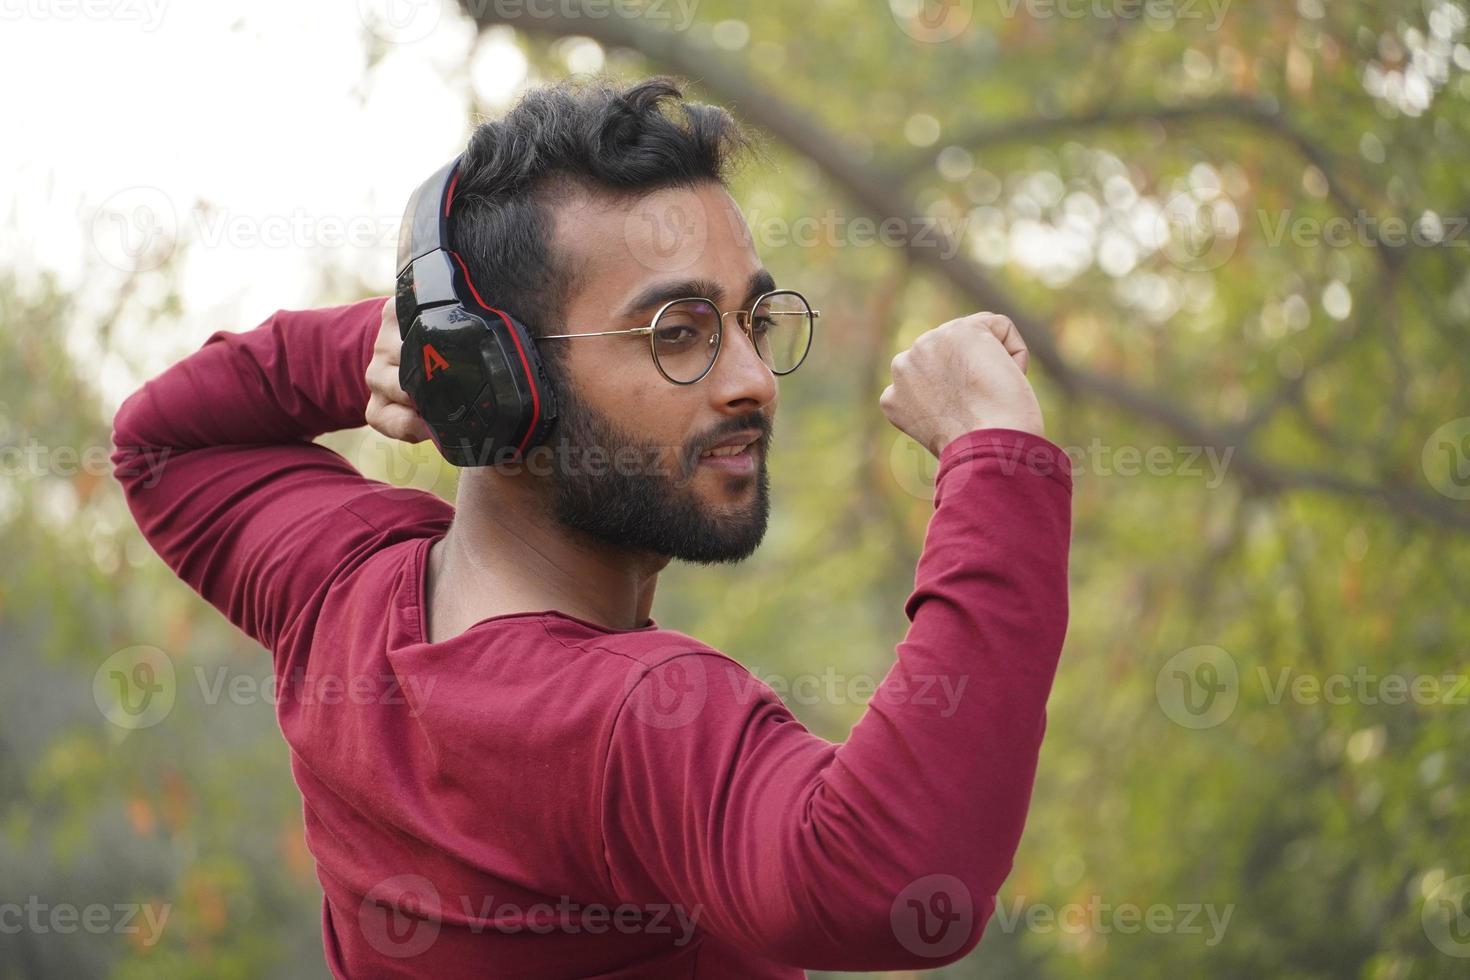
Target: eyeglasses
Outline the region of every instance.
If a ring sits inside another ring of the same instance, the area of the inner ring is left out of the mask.
[[[776,290],[759,296],[750,309],[721,312],[713,301],[702,297],[679,298],[663,305],[648,326],[621,330],[541,336],[537,341],[613,335],[648,335],[654,364],[663,377],[674,384],[686,385],[698,382],[711,371],[722,345],[724,317],[735,315],[739,326],[751,340],[763,362],[777,375],[791,374],[804,360],[812,342],[815,319],[820,315],[799,292],[791,290]]]

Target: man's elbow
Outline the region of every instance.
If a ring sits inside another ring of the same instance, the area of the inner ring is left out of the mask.
[[[114,477],[129,493],[137,489],[150,489],[162,479],[164,466],[170,454],[170,447],[154,445],[147,435],[152,408],[146,385],[127,397],[114,414],[112,425],[113,451],[110,458]]]
[[[992,897],[977,898],[959,878],[945,874],[931,874],[883,894],[875,892],[852,901],[830,901],[815,917],[804,916],[765,951],[779,960],[807,969],[868,971],[932,969],[952,963],[969,954],[979,943],[995,904]]]
[[[969,954],[979,943],[993,906],[993,899],[980,897],[960,879],[951,875],[939,873],[920,877],[905,885],[886,903],[869,911],[866,933],[870,938],[871,969],[897,970],[932,969],[952,963]]]

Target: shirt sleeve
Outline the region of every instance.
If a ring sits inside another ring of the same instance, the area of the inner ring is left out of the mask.
[[[112,463],[129,507],[147,541],[175,573],[248,635],[274,651],[300,616],[344,567],[380,536],[384,507],[353,506],[367,494],[390,490],[402,519],[453,510],[436,496],[367,479],[339,454],[310,440],[326,432],[363,425],[368,392],[364,375],[380,327],[383,296],[352,304],[310,311],[279,311],[247,333],[216,332],[196,351],[125,399],[114,419]]]
[[[844,744],[833,744],[810,733],[766,685],[730,659],[709,649],[667,654],[642,667],[614,726],[605,765],[601,816],[610,885],[627,901],[674,904],[717,937],[761,956],[808,969],[865,970],[936,967],[962,957],[978,943],[1022,834],[1045,724],[1045,708],[1067,627],[1071,472],[1065,452],[1043,438],[1014,430],[984,429],[970,432],[941,452],[934,511],[905,611],[911,624],[892,667]]]

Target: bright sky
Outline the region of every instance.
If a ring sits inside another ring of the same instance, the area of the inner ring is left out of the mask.
[[[104,364],[103,387],[114,405],[137,379],[191,350],[215,329],[248,329],[279,308],[309,305],[322,299],[323,270],[342,270],[390,290],[398,220],[412,187],[462,148],[471,127],[465,79],[492,113],[512,101],[527,82],[527,62],[507,33],[493,33],[478,44],[467,20],[432,0],[362,0],[333,3],[263,0],[206,3],[199,0],[0,0],[0,126],[8,151],[0,156],[0,258],[28,276],[49,268],[73,289],[85,282],[99,307],[132,268],[157,265],[147,246],[164,249],[178,239],[187,329],[161,338],[144,323],[123,324],[120,338],[138,357]],[[386,2],[421,18],[395,33]],[[600,51],[587,52],[585,43],[572,57],[584,71],[600,67]],[[78,354],[87,351],[91,334],[81,327],[67,340]],[[373,72],[366,66],[374,45],[384,53]]]
[[[403,203],[417,183],[461,149],[471,128],[469,91],[489,114],[504,110],[529,83],[527,61],[507,29],[479,38],[451,0],[0,0],[0,129],[8,152],[0,155],[0,259],[29,279],[50,269],[100,313],[130,271],[176,257],[184,308],[183,327],[164,329],[138,315],[120,324],[114,340],[127,357],[97,357],[94,321],[81,317],[66,339],[72,354],[97,367],[106,400],[114,405],[140,382],[192,350],[216,329],[248,330],[275,310],[348,298],[327,291],[353,277],[385,292],[391,289],[397,228]],[[1162,320],[1181,302],[1166,277],[1135,267],[1179,230],[1240,232],[1232,202],[1246,187],[1204,163],[1158,201],[1141,194],[1121,161],[1098,156],[1099,193],[1066,188],[1048,166],[1005,187],[960,147],[939,153],[939,175],[964,187],[975,207],[956,219],[971,255],[988,266],[1010,265],[1059,289],[1095,262],[1119,281],[1119,300]],[[1370,65],[1364,80],[1374,94],[1412,116],[1450,79],[1451,66],[1470,70],[1464,13],[1444,0],[1432,0],[1430,35],[1406,30],[1401,44],[1414,58],[1402,72]],[[586,39],[565,39],[556,49],[568,72],[600,70],[602,51]],[[904,137],[917,146],[940,145],[943,135],[938,118],[918,110],[907,122]],[[709,29],[711,44],[737,50],[750,40],[743,23],[725,20]],[[154,274],[141,279],[142,301],[158,298],[165,281]],[[1339,283],[1327,311],[1340,319],[1351,305]],[[1204,78],[1214,71],[1206,58],[1197,68]]]
[[[347,297],[324,295],[330,272],[347,273],[386,292],[391,288],[397,228],[404,200],[418,183],[462,147],[471,127],[467,92],[472,87],[486,113],[504,110],[528,84],[527,63],[509,31],[494,31],[479,40],[452,0],[254,0],[0,0],[0,84],[9,95],[0,106],[0,132],[22,135],[0,162],[0,259],[26,271],[51,268],[101,308],[130,269],[150,267],[175,248],[184,305],[183,329],[164,329],[139,317],[120,324],[115,340],[128,357],[99,357],[91,322],[80,322],[67,339],[74,356],[99,367],[104,394],[113,405],[141,382],[192,350],[216,329],[248,330],[275,310]],[[1027,219],[1042,203],[1020,210],[1009,223],[999,206],[1000,184],[963,151],[946,151],[939,169],[950,181],[985,178],[992,185],[956,231],[988,265],[1012,260],[1058,285],[1092,264],[1098,209],[1070,214],[1066,226]],[[588,39],[567,39],[556,49],[569,72],[600,70],[603,52]],[[1125,274],[1137,260],[1128,236],[1113,235],[1101,247],[1112,274]],[[937,118],[919,111],[909,119],[904,136],[917,146],[934,145],[942,136]],[[1055,206],[1065,188],[1048,172],[1015,192]],[[710,29],[711,44],[734,49],[749,42],[743,23],[727,20]],[[1152,250],[1158,209],[1127,209]],[[144,294],[163,289],[160,276],[143,279]],[[369,72],[370,51],[383,53]]]

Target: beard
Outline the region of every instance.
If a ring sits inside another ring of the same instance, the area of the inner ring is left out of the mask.
[[[559,390],[559,416],[550,443],[555,459],[550,476],[550,501],[554,517],[562,526],[614,547],[641,550],[683,561],[700,564],[737,563],[751,556],[765,535],[769,514],[769,479],[765,462],[772,428],[764,413],[755,412],[699,440],[700,446],[686,445],[676,454],[636,439],[605,415]],[[702,501],[692,485],[700,451],[710,442],[743,429],[763,433],[751,451],[757,454],[755,474],[720,477],[724,479],[756,482],[749,504],[729,512],[716,512]]]

